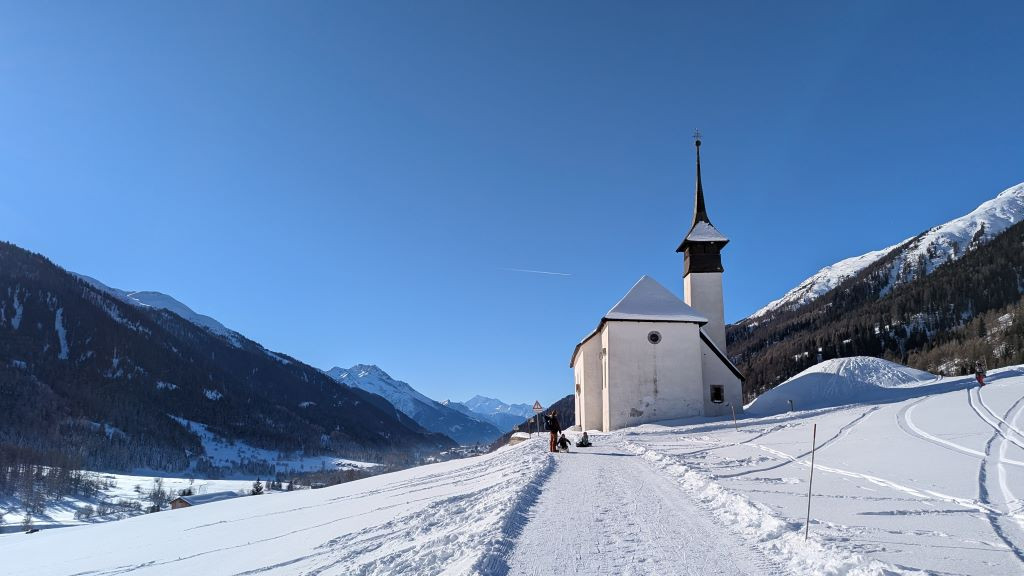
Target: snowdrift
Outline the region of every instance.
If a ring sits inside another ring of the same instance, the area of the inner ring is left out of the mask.
[[[914,395],[912,390],[937,382],[937,377],[929,373],[873,357],[858,356],[828,360],[807,369],[760,396],[745,407],[747,413],[753,415],[771,415],[788,411],[792,400],[794,410],[806,410],[860,403],[896,401]]]

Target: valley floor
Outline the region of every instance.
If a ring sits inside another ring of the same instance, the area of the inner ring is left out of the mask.
[[[542,436],[485,456],[436,464],[323,489],[249,497],[97,525],[0,536],[4,575],[124,574],[363,574],[678,574],[896,575],[900,574],[991,575],[1024,574],[1024,368],[992,371],[989,384],[980,390],[967,378],[938,380],[889,403],[862,404],[741,420],[734,429],[732,421],[690,420],[592,435],[594,447],[551,456]],[[809,540],[804,540],[812,426],[818,427]]]

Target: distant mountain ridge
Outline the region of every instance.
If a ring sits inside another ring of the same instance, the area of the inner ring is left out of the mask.
[[[197,313],[185,304],[166,294],[153,291],[127,291],[113,288],[89,276],[73,273],[71,274],[101,290],[128,304],[135,306],[168,310],[197,325],[206,329],[215,334],[223,337],[236,347],[241,347],[241,335],[234,331],[229,329],[212,317]]]
[[[443,434],[463,444],[489,443],[501,435],[502,431],[483,418],[474,417],[452,407],[433,400],[419,392],[407,383],[393,378],[379,367],[372,365],[359,364],[347,370],[336,366],[325,373],[339,383],[384,397],[397,409],[428,430]]]
[[[855,276],[876,262],[887,260],[888,281],[881,288],[880,295],[885,295],[895,287],[931,273],[941,265],[955,260],[991,240],[1024,218],[1024,182],[1007,189],[964,216],[936,226],[916,236],[886,248],[843,260],[820,270],[781,297],[736,324],[751,324],[781,311],[794,311],[831,291],[844,281]]]
[[[240,441],[262,449],[315,456],[330,455],[373,461],[393,457],[407,460],[453,446],[450,438],[429,432],[375,394],[339,386],[320,371],[283,355],[274,354],[242,336],[218,333],[216,325],[179,316],[174,300],[150,293],[122,293],[72,275],[41,256],[0,241],[0,414],[0,446],[40,454],[60,454],[98,470],[130,470],[136,468],[175,471],[211,466],[199,437],[180,421],[202,423],[210,433],[227,441]],[[238,465],[254,474],[268,469],[265,463],[251,462]],[[124,301],[132,294],[143,304]]]
[[[463,403],[466,408],[488,420],[504,432],[511,430],[515,426],[525,419],[533,416],[532,406],[528,404],[507,404],[497,399],[477,395]]]

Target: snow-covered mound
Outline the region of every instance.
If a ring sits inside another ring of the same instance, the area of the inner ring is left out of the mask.
[[[905,397],[904,389],[918,387],[936,382],[936,375],[873,357],[858,356],[827,360],[807,369],[758,397],[744,408],[747,413],[755,415],[777,414],[790,410],[790,400],[795,411],[870,402],[883,402]]]
[[[932,228],[922,234],[886,248],[843,260],[820,270],[784,295],[751,315],[749,319],[754,320],[780,310],[797,309],[830,291],[843,281],[854,276],[870,265],[893,253],[897,255],[888,271],[889,280],[882,290],[883,295],[899,284],[930,274],[940,265],[959,258],[974,248],[989,241],[1024,218],[1024,182],[1003,191],[993,199],[985,202],[968,214]]]

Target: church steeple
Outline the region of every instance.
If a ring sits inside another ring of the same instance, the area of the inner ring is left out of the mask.
[[[696,149],[696,193],[694,217],[690,228],[683,240],[676,251],[684,253],[685,259],[685,275],[695,272],[720,272],[724,271],[721,264],[720,250],[730,241],[711,224],[706,208],[702,183],[700,157],[701,140],[699,131],[694,133]]]
[[[693,223],[676,252],[684,253],[684,269],[683,278],[685,302],[708,318],[709,322],[701,329],[715,344],[721,352],[726,350],[722,280],[723,270],[720,251],[730,241],[711,224],[706,209],[701,176],[700,153],[700,132],[694,134],[696,149],[696,196]]]
[[[700,151],[701,142],[700,137],[700,131],[695,131],[694,135],[696,150],[696,196],[695,211],[693,225],[701,221],[710,223],[706,210],[703,192],[701,176]]]

